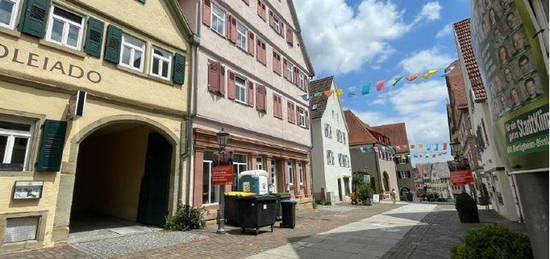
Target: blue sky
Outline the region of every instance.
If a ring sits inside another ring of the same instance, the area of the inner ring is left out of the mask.
[[[344,107],[353,111],[364,121],[371,125],[377,125],[396,122],[406,122],[410,144],[431,144],[449,142],[446,111],[447,95],[444,78],[439,73],[426,80],[416,80],[409,83],[404,80],[395,87],[391,87],[391,80],[397,76],[422,73],[429,69],[443,69],[458,57],[451,24],[469,17],[470,7],[470,0],[396,0],[390,1],[372,0],[299,0],[295,3],[306,45],[316,71],[316,79],[335,74],[339,86],[345,90],[343,101]],[[378,92],[371,88],[371,94],[364,96],[360,94],[362,84],[369,82],[373,84],[378,80],[386,80],[386,90]],[[413,162],[446,161],[451,155],[432,159],[417,159]],[[357,94],[349,97],[349,91],[354,88]],[[426,153],[425,149],[414,153]]]

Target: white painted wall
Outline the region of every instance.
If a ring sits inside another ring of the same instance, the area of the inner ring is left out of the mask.
[[[352,172],[351,167],[351,157],[349,149],[349,137],[344,114],[337,96],[334,94],[328,98],[326,108],[322,117],[314,120],[312,130],[313,138],[312,165],[313,191],[314,195],[321,192],[321,188],[324,188],[325,192],[331,192],[331,202],[339,202],[338,179],[340,179],[343,199],[345,195],[344,177],[349,177],[348,187],[351,193]],[[341,167],[338,160],[338,154],[343,154],[349,158],[349,167]],[[332,127],[332,138],[325,137],[324,132],[324,126],[327,122]],[[334,155],[334,165],[328,165],[327,160],[327,150],[331,150]],[[345,135],[345,143],[337,142],[337,130],[339,130]],[[333,81],[331,89],[336,91],[336,86]]]

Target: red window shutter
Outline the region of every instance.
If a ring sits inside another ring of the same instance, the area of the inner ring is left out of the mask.
[[[263,19],[265,22],[266,18],[266,14],[265,16],[266,12],[265,5],[262,1],[258,0],[257,10],[259,17]]]
[[[247,101],[247,105],[254,107],[254,83],[250,81],[248,81],[248,88]]]
[[[285,59],[283,59],[283,72],[284,78],[289,79],[289,76],[287,71],[288,67],[287,60]]]
[[[229,33],[228,35],[229,39],[232,43],[236,43],[236,34],[237,36],[236,29],[236,23],[237,21],[235,17],[231,16],[230,18],[229,29]]]
[[[270,9],[269,14],[269,25],[273,28],[275,23],[274,20],[273,13]]]
[[[265,65],[266,63],[266,59],[265,55],[266,55],[265,47],[265,43],[264,43],[259,39],[257,39],[256,42],[256,47],[257,55],[256,53],[257,60],[261,63]]]
[[[291,102],[289,101],[287,101],[287,118],[288,122],[292,123],[292,118],[291,113],[292,115],[291,108]]]
[[[211,62],[208,66],[208,90],[214,93],[219,93],[220,85],[219,86],[220,80],[220,63],[218,62]]]
[[[280,31],[279,33],[281,37],[285,38],[284,33],[285,35],[285,24],[282,22],[280,22]]]
[[[288,27],[287,30],[286,34],[288,35],[286,35],[287,43],[289,43],[291,46],[293,43],[293,32],[292,28]]]
[[[235,73],[231,72],[233,71],[228,71],[228,76],[229,74],[227,86],[228,98],[232,100],[235,99]]]
[[[282,100],[281,96],[278,96],[278,115],[281,120],[283,115],[282,111],[283,107],[282,109]]]
[[[209,27],[211,26],[211,4],[210,0],[204,0],[203,3],[203,19],[202,19],[204,24]]]
[[[248,49],[248,53],[253,56],[255,55],[255,46],[254,48],[255,37],[254,33],[250,32],[248,34],[249,40]]]
[[[273,95],[273,99],[272,97],[273,105],[273,116],[276,117],[277,117],[277,97],[274,93]]]
[[[273,52],[273,56],[272,60],[273,69],[274,72],[280,75],[280,72],[279,74],[277,67],[278,69],[277,54],[278,53]]]
[[[224,66],[220,66],[220,69],[219,92],[221,95],[221,96],[225,97],[225,87],[226,89],[225,80],[225,68]]]
[[[256,109],[259,111],[265,112],[266,110],[266,89],[265,87],[260,85],[256,85]]]

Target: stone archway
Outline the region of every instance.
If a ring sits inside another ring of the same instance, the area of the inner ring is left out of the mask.
[[[157,213],[156,218],[164,218],[175,210],[177,199],[177,194],[179,179],[179,152],[180,142],[178,137],[162,124],[147,118],[130,115],[109,117],[99,120],[83,128],[70,138],[70,144],[69,162],[65,162],[63,166],[57,204],[53,236],[55,241],[67,240],[70,228],[71,216],[75,212],[91,211],[131,221],[138,221],[146,224],[161,225],[163,221],[149,220],[156,217],[138,211]],[[170,148],[162,158],[164,169],[159,169],[158,165],[147,163],[147,156],[156,152],[147,152],[152,146],[150,139],[156,139],[153,143]],[[150,189],[151,185],[163,185],[162,194],[165,199],[161,204],[162,208],[154,208],[155,202],[144,203],[143,200],[155,200],[151,195],[143,195],[141,189]],[[117,203],[116,198],[109,201],[107,209],[99,209],[94,200],[94,193],[105,193],[101,199],[106,200],[108,195],[114,197],[121,196]],[[144,178],[152,179],[151,172],[156,170],[164,171],[163,177],[158,178],[162,183],[154,183],[144,184]],[[103,154],[102,150],[116,153],[112,159]],[[82,177],[93,180],[83,185],[79,183]],[[128,204],[120,203],[121,198],[132,200]],[[84,190],[80,187],[88,185],[97,187]],[[98,190],[97,186],[105,186],[102,190]],[[96,151],[99,155],[89,155]],[[112,178],[106,177],[112,173]],[[132,176],[127,179],[125,175]],[[162,209],[162,213],[157,212]]]

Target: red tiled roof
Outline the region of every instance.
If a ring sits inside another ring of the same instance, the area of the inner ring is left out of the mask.
[[[472,85],[472,89],[474,93],[474,99],[477,101],[481,101],[486,99],[486,93],[481,77],[472,46],[470,24],[470,19],[466,19],[453,24],[455,32],[456,38],[457,44],[458,42],[459,51],[463,57],[468,76],[470,81]]]
[[[349,129],[349,146],[360,145],[365,145],[369,144],[380,143],[377,137],[379,135],[383,135],[371,129],[369,125],[361,121],[353,112],[347,110],[343,112]]]
[[[405,123],[395,123],[393,124],[389,124],[377,126],[372,127],[372,129],[384,135],[389,137],[391,145],[404,145],[407,147],[404,149],[402,149],[402,152],[408,152],[408,145],[409,145]]]

